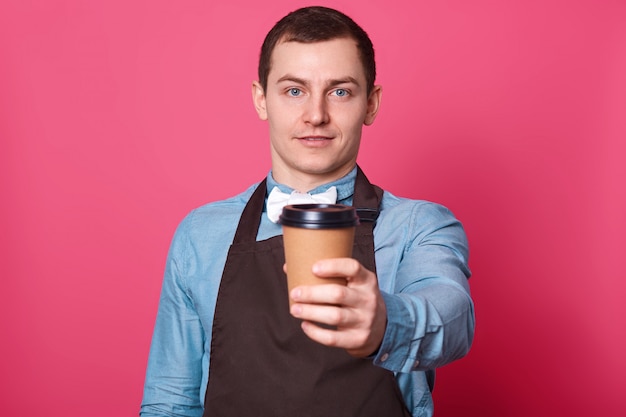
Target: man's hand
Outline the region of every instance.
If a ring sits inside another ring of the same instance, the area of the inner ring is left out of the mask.
[[[321,278],[343,276],[347,278],[347,287],[335,284],[296,287],[291,291],[290,296],[294,302],[290,310],[293,316],[303,320],[302,328],[306,335],[316,342],[329,346],[343,348],[354,357],[365,357],[374,353],[380,347],[386,328],[386,307],[379,289],[376,275],[351,258],[338,258],[319,261],[313,267],[313,273]],[[314,323],[319,323],[337,327],[335,329],[322,328]]]

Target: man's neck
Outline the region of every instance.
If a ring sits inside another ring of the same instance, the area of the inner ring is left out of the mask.
[[[272,175],[275,181],[281,184],[283,184],[299,192],[306,193],[320,186],[339,180],[349,173],[354,169],[355,165],[326,174],[309,174],[301,172],[293,172],[285,170],[277,170],[273,168]]]

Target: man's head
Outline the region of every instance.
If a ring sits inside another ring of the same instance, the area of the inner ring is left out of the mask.
[[[330,9],[316,7],[299,10],[288,15],[271,30],[263,46],[259,71],[260,80],[252,83],[252,94],[255,108],[261,120],[268,121],[273,175],[275,180],[301,191],[308,191],[318,186],[335,180],[349,173],[356,163],[363,126],[372,124],[378,112],[381,96],[381,87],[373,84],[375,76],[373,49],[367,36],[349,17]]]
[[[366,77],[368,94],[373,90],[376,77],[376,66],[373,45],[367,33],[349,17],[339,11],[329,8],[316,6],[299,9],[290,13],[280,20],[268,33],[262,46],[258,69],[259,82],[263,89],[267,89],[267,79],[271,68],[273,51],[277,44],[284,42],[290,42],[311,43],[325,41],[340,38],[351,38],[356,42],[360,57]]]

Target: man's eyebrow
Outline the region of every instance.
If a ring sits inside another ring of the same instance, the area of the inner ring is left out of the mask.
[[[358,81],[353,77],[349,76],[345,76],[347,77],[336,79],[330,80],[326,83],[327,87],[333,87],[338,85],[347,84],[352,84],[359,85]],[[302,85],[307,86],[310,84],[307,80],[291,75],[287,74],[277,80],[277,83],[287,82],[291,82]]]
[[[304,85],[308,85],[308,83],[306,80],[287,74],[277,80],[277,83],[288,82],[292,82],[298,84]]]
[[[348,76],[347,77],[330,81],[327,85],[330,87],[343,84],[354,84],[358,86],[359,84],[357,80],[354,77]]]

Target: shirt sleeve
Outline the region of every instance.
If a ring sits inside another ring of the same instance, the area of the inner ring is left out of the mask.
[[[474,310],[467,280],[470,275],[468,264],[468,244],[462,225],[445,207],[431,203],[415,204],[405,231],[400,233],[407,238],[397,267],[393,292],[383,292],[387,310],[388,322],[383,341],[374,359],[375,364],[395,372],[423,371],[436,368],[462,357],[469,351],[474,336]]]
[[[168,255],[155,327],[151,344],[140,414],[145,417],[170,416],[200,417],[203,412],[203,405],[200,398],[202,375],[203,346],[205,338],[200,320],[186,286],[185,280],[187,265],[186,256],[189,249],[188,218],[181,223],[176,232]]]

